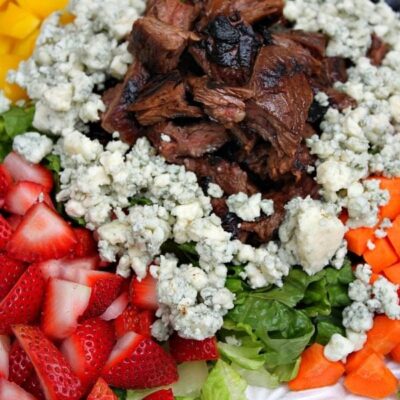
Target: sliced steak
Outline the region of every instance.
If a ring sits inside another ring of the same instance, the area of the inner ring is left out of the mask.
[[[193,78],[189,80],[193,95],[194,100],[204,105],[205,112],[214,120],[229,128],[234,124],[241,122],[245,117],[245,101],[253,96],[253,91],[242,87],[231,87],[213,83],[209,81],[207,77],[201,78]]]
[[[148,137],[161,155],[165,157],[168,162],[175,163],[183,163],[182,157],[189,157],[197,158],[209,153],[214,152],[224,145],[228,140],[228,134],[224,127],[219,124],[211,122],[203,122],[182,126],[178,126],[171,122],[157,124],[148,131]]]
[[[370,59],[372,64],[376,66],[380,66],[387,53],[388,53],[390,49],[389,45],[384,42],[383,41],[383,40],[374,33],[373,32],[371,39],[371,45],[368,51],[367,55]]]
[[[331,85],[338,81],[342,82],[346,82],[348,79],[347,67],[346,63],[346,59],[339,57],[326,57],[323,62],[325,74],[330,85]]]
[[[341,111],[345,110],[347,108],[355,108],[357,105],[357,101],[353,98],[347,94],[336,89],[331,87],[332,88],[326,88],[324,89],[329,99],[329,102],[331,106]]]
[[[129,108],[130,111],[135,113],[137,120],[144,126],[153,125],[164,120],[185,117],[198,118],[204,115],[201,109],[198,107],[190,105],[186,99],[186,94],[185,85],[179,72],[175,71],[167,75],[157,76],[146,84],[136,101]]]
[[[138,137],[140,132],[140,127],[132,114],[128,112],[128,108],[137,98],[141,89],[144,87],[149,76],[149,74],[140,62],[134,62],[130,67],[125,77],[124,82],[106,91],[103,96],[103,100],[106,105],[106,111],[101,117],[101,125],[104,130],[110,133],[119,132],[122,140],[128,143],[134,143]]]

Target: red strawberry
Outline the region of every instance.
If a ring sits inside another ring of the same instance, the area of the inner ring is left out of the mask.
[[[1,378],[0,381],[0,399],[3,400],[37,400],[33,396],[20,387],[14,383],[9,382],[3,378]]]
[[[72,282],[51,278],[47,285],[42,316],[42,328],[44,333],[48,336],[55,339],[64,339],[71,335],[75,330],[78,324],[79,317],[82,316],[88,306],[92,288]]]
[[[87,398],[87,400],[118,400],[118,398],[116,395],[102,378],[99,378],[96,383],[91,392]]]
[[[74,233],[71,227],[53,210],[43,203],[38,203],[31,207],[9,241],[7,247],[8,252],[13,256],[18,259],[29,262],[39,261],[63,257],[68,254],[71,248],[75,245],[76,241]]]
[[[24,215],[33,204],[40,202],[44,202],[52,208],[54,208],[53,204],[49,195],[44,187],[39,184],[25,181],[21,181],[10,187],[4,199],[4,209],[12,213],[20,215]]]
[[[15,215],[13,214],[7,217],[7,221],[10,225],[13,230],[14,231],[15,231],[21,222],[23,218],[19,215]]]
[[[5,335],[1,335],[0,338],[0,378],[3,378],[8,379],[9,375],[9,363],[10,343],[10,339],[9,337]]]
[[[43,166],[30,163],[23,158],[15,152],[10,152],[7,156],[4,161],[4,165],[12,177],[16,181],[28,181],[37,183],[45,187],[48,192],[52,191],[53,183],[53,179],[51,171],[50,171]]]
[[[38,377],[35,371],[33,370],[31,375],[27,380],[22,386],[27,392],[31,394],[38,400],[46,400],[44,392]]]
[[[125,310],[129,303],[129,299],[128,294],[127,292],[123,292],[117,299],[113,301],[113,302],[100,317],[102,319],[106,321],[110,321],[115,319],[119,317],[123,312]]]
[[[49,260],[42,262],[39,264],[43,274],[46,279],[51,278],[56,278],[63,279],[67,275],[65,272],[66,269],[77,269],[94,270],[98,265],[100,259],[96,256],[91,256],[93,257],[88,257],[72,259],[66,258]]]
[[[166,390],[161,390],[153,393],[145,397],[143,400],[174,400],[174,398],[173,393],[171,389],[164,389]]]
[[[12,228],[5,218],[1,215],[0,216],[0,250],[5,248],[9,241],[13,233],[13,229]]]
[[[0,199],[4,199],[5,196],[9,188],[12,184],[13,180],[10,173],[8,171],[3,164],[0,164]]]
[[[27,267],[21,262],[8,257],[7,255],[0,253],[0,302],[7,295],[16,283]]]
[[[208,361],[217,360],[219,357],[217,346],[217,341],[215,337],[214,337],[199,341],[190,339],[186,339],[182,338],[176,334],[175,334],[170,338],[169,343],[170,353],[176,362],[180,363],[188,361],[197,361],[204,360]]]
[[[115,337],[112,325],[109,323],[98,318],[93,318],[86,321],[78,326],[74,333],[61,344],[61,351],[71,366],[73,371],[81,381],[82,385],[85,389],[94,384],[96,380],[99,376],[113,348]]]
[[[129,332],[119,339],[112,352],[103,370],[103,377],[107,383],[113,386],[126,389],[141,389],[150,388],[172,384],[178,380],[177,366],[171,356],[160,346],[150,339],[132,332]]]
[[[124,311],[114,322],[115,332],[118,339],[127,333],[127,332],[132,331],[136,333],[147,337],[151,337],[151,326],[154,321],[154,312],[147,310],[141,310],[134,306],[129,305]]]
[[[73,247],[72,252],[70,257],[75,258],[93,256],[97,254],[97,244],[93,237],[93,233],[85,228],[74,228],[75,235],[77,242],[75,246]]]
[[[33,322],[37,317],[40,311],[44,294],[45,284],[40,269],[37,265],[32,265],[25,271],[5,298],[0,302],[0,333],[4,333],[7,334],[11,332],[11,326],[16,324]]]
[[[156,310],[159,308],[157,292],[157,280],[153,278],[149,273],[144,279],[140,280],[136,278],[132,279],[130,290],[131,303],[141,308],[145,309]]]
[[[28,380],[34,371],[33,365],[30,359],[27,354],[21,346],[17,340],[15,340],[11,347],[9,358],[9,380],[21,386]]]
[[[18,325],[13,327],[14,332],[21,345],[24,349],[30,358],[41,383],[43,389],[47,400],[77,400],[81,398],[82,394],[82,388],[79,380],[72,371],[70,366],[61,353],[45,336],[38,327],[33,327],[22,325]]]

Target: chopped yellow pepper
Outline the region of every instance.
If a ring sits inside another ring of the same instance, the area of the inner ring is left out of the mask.
[[[1,55],[0,70],[0,90],[3,90],[5,94],[10,100],[15,101],[22,99],[28,99],[25,91],[17,85],[8,83],[6,80],[9,70],[16,69],[22,60],[22,58],[18,56],[11,54]]]
[[[2,6],[5,6],[8,2],[8,0],[0,0],[0,9],[4,7]]]
[[[53,12],[61,10],[65,8],[68,4],[68,0],[17,0],[17,3],[23,8],[32,12],[36,15],[41,18],[45,18]]]
[[[30,12],[12,3],[10,3],[5,11],[0,12],[0,34],[8,36],[14,38],[19,39],[23,39],[30,35],[40,24],[40,20],[34,15]]]
[[[10,53],[12,47],[14,42],[13,39],[10,38],[5,36],[0,35],[0,55],[4,55],[5,54]],[[1,59],[0,61],[1,63]]]
[[[60,23],[63,25],[66,25],[73,22],[75,20],[76,16],[67,12],[63,12],[61,15],[60,19]]]
[[[25,59],[29,58],[32,54],[34,50],[37,38],[38,38],[40,31],[41,30],[37,29],[26,38],[22,40],[16,42],[12,49],[12,53]]]

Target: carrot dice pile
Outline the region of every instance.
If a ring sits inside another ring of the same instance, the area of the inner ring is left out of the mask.
[[[10,84],[6,81],[8,71],[12,69],[16,69],[21,61],[30,57],[34,49],[42,21],[50,14],[55,11],[64,9],[68,3],[68,0],[0,0],[0,88],[10,100],[15,101],[27,98],[26,94],[21,88],[16,85]],[[67,13],[63,20],[65,22],[72,22]]]

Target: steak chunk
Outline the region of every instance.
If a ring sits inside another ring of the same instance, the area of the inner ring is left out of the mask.
[[[128,112],[128,108],[137,98],[141,89],[143,88],[149,76],[147,72],[140,62],[136,62],[130,66],[123,83],[119,84],[115,87],[110,89],[104,93],[103,100],[107,107],[106,111],[101,117],[101,125],[104,130],[110,133],[117,131],[120,133],[121,139],[129,143],[134,143],[139,135],[140,128],[133,115]]]
[[[189,38],[195,38],[195,35],[159,20],[153,17],[145,17],[138,19],[134,24],[130,39],[129,50],[150,70],[157,73],[166,73],[172,71],[177,67],[181,56],[187,45]]]
[[[348,79],[347,67],[345,58],[340,57],[328,57],[323,60],[325,74],[327,77],[329,84],[331,85],[338,81],[342,82],[346,82]]]
[[[184,31],[189,31],[193,28],[193,24],[200,12],[200,8],[179,0],[152,0],[148,2],[146,14],[144,15],[153,17],[167,24],[171,25]]]
[[[210,82],[206,76],[202,78],[193,78],[188,81],[192,89],[194,100],[204,105],[204,110],[211,118],[229,128],[233,124],[241,122],[245,117],[245,101],[253,96],[253,91],[242,87],[230,87]]]
[[[219,124],[211,122],[203,122],[182,126],[178,126],[171,122],[158,124],[151,128],[148,133],[148,137],[161,155],[165,157],[168,162],[175,163],[182,163],[182,157],[190,157],[197,158],[217,150],[225,144],[228,140],[228,134],[224,127]]]
[[[384,43],[382,39],[378,37],[375,33],[373,33],[371,39],[372,40],[370,49],[368,51],[367,55],[370,59],[372,64],[376,66],[380,66],[387,53],[388,53],[390,49],[388,44]]]
[[[210,178],[210,181],[219,185],[228,196],[239,192],[243,192],[249,194],[253,194],[258,192],[257,188],[250,180],[247,173],[241,169],[241,167],[236,163],[230,163],[220,158],[214,157],[207,157],[209,158],[195,159],[185,159],[184,162],[185,167],[190,171],[194,172],[199,178]]]
[[[135,103],[130,106],[129,110],[135,113],[137,120],[144,126],[153,125],[167,119],[172,119],[180,117],[191,117],[195,118],[202,117],[203,113],[201,109],[195,106],[191,106],[186,99],[185,86],[178,71],[174,71],[167,75],[156,77],[146,85],[138,97]]]

